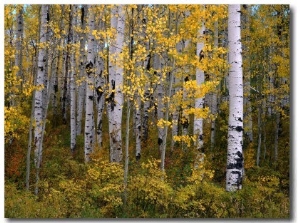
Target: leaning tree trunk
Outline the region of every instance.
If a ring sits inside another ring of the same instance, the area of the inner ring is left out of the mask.
[[[229,110],[228,137],[227,158],[226,181],[226,191],[234,191],[238,190],[242,188],[243,168],[244,164],[243,157],[243,87],[242,54],[240,19],[240,5],[229,5],[228,30],[229,52],[229,63],[230,67],[229,72]]]
[[[88,26],[89,30],[88,37],[87,56],[86,73],[86,104],[85,109],[86,107],[85,118],[85,135],[84,133],[85,138],[84,142],[85,148],[84,150],[85,154],[85,160],[87,163],[90,159],[90,155],[93,151],[94,141],[94,111],[93,106],[94,96],[93,91],[95,66],[94,65],[95,58],[94,51],[95,39],[92,33],[95,27],[93,8],[90,4],[87,8],[88,10]]]
[[[43,104],[43,90],[48,86],[44,86],[44,81],[46,69],[47,58],[45,45],[47,38],[47,25],[48,9],[48,5],[41,5],[41,19],[40,38],[40,42],[41,46],[38,53],[38,68],[36,80],[36,86],[40,88],[35,91],[34,106],[34,110],[35,126],[34,133],[35,155],[34,159],[36,170],[36,188],[35,193],[38,194],[38,188],[37,186],[39,182],[39,173],[42,157],[42,145],[43,125],[43,121],[44,115],[43,106],[45,102]]]

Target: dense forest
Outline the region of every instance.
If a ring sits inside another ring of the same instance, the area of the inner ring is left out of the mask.
[[[5,99],[4,103],[5,135],[5,218],[290,218],[290,10],[289,5],[118,5],[10,5],[4,6],[4,51]]]

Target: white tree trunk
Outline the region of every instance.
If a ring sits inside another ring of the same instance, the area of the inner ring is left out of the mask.
[[[93,91],[95,66],[94,64],[95,60],[94,47],[95,39],[92,33],[95,27],[94,15],[93,8],[90,4],[87,8],[88,10],[88,26],[89,30],[88,37],[87,56],[86,71],[86,101],[85,124],[85,151],[85,160],[87,163],[90,159],[90,155],[93,151],[94,141],[94,111],[93,106],[94,96]]]
[[[87,36],[83,31],[86,27],[86,21],[87,7],[88,6],[84,5],[81,8],[81,28],[82,32],[80,36],[80,63],[79,67],[80,71],[79,78],[81,81],[85,75],[86,55],[85,47],[86,41],[86,36]],[[77,113],[77,120],[76,127],[77,135],[80,135],[82,131],[82,120],[83,112],[85,97],[85,83],[84,81],[79,84],[77,90],[78,88]]]
[[[111,42],[110,49],[110,57],[109,66],[110,70],[109,72],[110,92],[111,92],[109,100],[109,123],[110,145],[110,162],[121,162],[122,158],[122,144],[121,129],[122,117],[123,95],[121,89],[123,85],[123,73],[122,54],[124,39],[125,17],[125,13],[122,5],[117,6],[113,6],[112,10],[111,25],[116,31],[116,38]]]
[[[41,87],[40,89],[36,90],[35,95],[35,103],[34,107],[35,107],[34,113],[35,121],[34,140],[35,146],[35,160],[34,158],[36,168],[39,169],[41,163],[42,155],[42,136],[43,122],[42,124],[44,111],[43,110],[43,90],[48,86],[44,86],[44,82],[46,67],[47,60],[46,49],[45,47],[40,47],[38,53],[38,66],[36,82],[36,86]],[[47,21],[48,5],[42,5],[41,8],[41,19],[40,40],[40,44],[42,44],[46,43],[47,23]]]
[[[151,100],[150,85],[148,81],[145,85],[145,89],[144,94],[145,101],[143,101],[143,107],[142,126],[142,133],[143,141],[146,141],[148,138],[148,127],[149,129],[148,122],[149,118],[150,100]],[[144,38],[144,43],[146,51],[149,53],[145,60],[144,61],[144,66],[146,78],[149,79],[149,77],[151,54],[149,50],[150,48],[149,40],[147,39],[146,38],[146,32],[147,20],[147,16],[143,14],[143,18],[142,23],[143,21],[143,27],[141,36]]]
[[[203,118],[195,116],[194,121],[194,135],[196,135],[197,136],[196,145],[197,150],[200,152],[203,146]],[[196,52],[200,62],[203,58],[204,54],[204,43],[205,39],[204,37],[205,31],[205,27],[203,23],[200,29],[198,34],[202,39],[202,41],[197,43],[197,52]],[[197,85],[200,86],[204,83],[204,71],[197,68],[196,71],[196,77]],[[204,102],[204,97],[200,97],[202,98],[196,98],[195,101],[195,108],[203,108]]]
[[[240,5],[229,5],[228,30],[229,52],[229,63],[230,67],[229,72],[229,112],[228,135],[227,161],[226,180],[226,191],[234,191],[238,190],[242,188],[243,168],[244,165],[243,154],[243,87],[242,54],[241,36],[240,9]]]
[[[157,52],[154,56],[154,64],[153,66],[155,71],[154,72],[159,78],[157,85],[156,91],[157,101],[157,120],[163,119],[164,118],[164,114],[163,110],[164,106],[163,101],[164,93],[162,71],[160,55],[158,55]],[[158,143],[160,151],[161,152],[162,152],[163,144],[164,132],[164,128],[162,127],[158,127]]]
[[[64,60],[64,79],[63,86],[62,107],[62,111],[63,123],[66,124],[67,124],[67,107],[69,96],[68,97],[69,91],[69,74],[70,56],[71,38],[71,22],[72,24],[71,17],[71,11],[69,14],[69,26],[68,30],[67,43],[65,55]]]
[[[96,61],[96,86],[96,91],[97,111],[97,126],[96,130],[97,136],[97,142],[100,147],[102,147],[103,134],[102,123],[102,119],[104,108],[104,101],[105,97],[104,92],[105,79],[104,74],[104,62],[103,58],[99,55],[99,52],[102,52],[104,48],[104,43],[100,41],[98,44],[99,51],[97,54]],[[104,25],[102,21],[100,21],[100,25],[99,30],[103,30],[104,29]]]
[[[76,44],[76,39],[75,35],[76,35],[75,29],[76,23],[77,5],[73,4],[75,5],[70,6],[72,7],[71,12],[72,25],[71,29],[72,35],[72,40],[71,57],[71,61],[70,78],[70,97],[71,101],[70,108],[70,115],[71,135],[71,143],[70,147],[72,154],[75,150],[76,146],[76,95],[76,88],[75,83],[76,67],[75,49],[74,45]]]

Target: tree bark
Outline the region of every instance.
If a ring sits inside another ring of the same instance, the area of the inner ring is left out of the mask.
[[[229,52],[229,62],[230,66],[229,73],[229,104],[228,137],[227,158],[226,181],[226,191],[234,191],[238,190],[242,188],[243,168],[244,164],[243,153],[243,84],[242,57],[242,51],[240,21],[240,5],[229,5],[228,30]]]
[[[44,115],[43,104],[44,106],[43,99],[43,90],[48,86],[44,86],[44,81],[46,69],[47,58],[46,51],[46,47],[42,45],[46,44],[47,38],[47,25],[48,5],[41,5],[41,17],[40,40],[40,46],[38,54],[38,67],[36,81],[36,85],[41,89],[37,89],[35,93],[34,115],[35,119],[34,139],[35,149],[35,155],[34,159],[36,170],[36,188],[35,192],[37,195],[38,191],[39,175],[39,171],[42,159],[42,152],[43,148],[42,145],[43,125]]]
[[[218,88],[215,90],[213,90],[211,98],[211,114],[216,115],[218,112]],[[216,122],[215,117],[211,120],[211,134],[210,139],[211,137],[211,143],[210,147],[211,151],[214,149],[215,145],[216,125]],[[219,46],[218,42],[219,38],[218,23],[218,21],[217,20],[214,24],[214,46],[216,54]],[[212,78],[216,79],[217,78],[215,74],[212,74]]]
[[[203,144],[203,118],[195,116],[194,121],[194,135],[198,136],[197,137],[196,143],[196,147],[199,152],[202,152]],[[197,45],[197,53],[200,63],[204,56],[204,45],[205,37],[204,39],[205,31],[205,26],[203,23],[199,31],[199,36],[203,38],[202,42],[198,42]],[[196,70],[196,77],[197,85],[200,86],[204,83],[204,71],[198,68]],[[202,98],[197,98],[195,101],[195,108],[203,108],[204,102],[204,97],[200,97]]]
[[[93,88],[94,82],[95,64],[95,55],[94,51],[95,41],[94,37],[92,33],[95,28],[95,18],[92,5],[88,5],[87,7],[88,13],[88,26],[89,30],[88,37],[87,56],[86,71],[86,96],[85,129],[85,151],[85,162],[89,162],[90,160],[90,155],[93,151],[94,141],[94,112],[93,105],[94,99]]]
[[[81,8],[81,24],[80,45],[80,63],[79,67],[80,71],[79,78],[82,81],[85,75],[86,55],[85,47],[86,41],[86,36],[87,36],[84,32],[86,25],[87,5],[82,5]],[[80,135],[82,131],[82,120],[83,112],[85,97],[85,81],[80,82],[78,88],[77,112],[76,127],[77,135]]]
[[[70,7],[70,11],[71,29],[70,27],[71,33],[72,44],[71,51],[71,68],[69,72],[70,80],[70,98],[71,102],[70,107],[70,115],[71,135],[71,142],[70,147],[72,154],[75,150],[76,146],[76,94],[75,78],[76,72],[76,66],[75,49],[76,39],[75,34],[76,36],[75,29],[76,23],[77,5],[71,5]]]
[[[97,126],[96,130],[97,136],[97,142],[100,147],[104,146],[103,145],[103,130],[102,125],[103,123],[102,118],[103,120],[104,102],[105,97],[104,92],[105,83],[104,70],[104,62],[103,58],[99,54],[99,52],[102,52],[104,48],[104,41],[99,41],[98,44],[99,51],[97,54],[96,59],[96,86],[96,91],[97,111]],[[100,25],[99,29],[102,30],[104,29],[104,25],[102,21],[100,21]]]
[[[110,146],[110,162],[121,162],[122,158],[122,144],[121,129],[122,117],[123,95],[121,89],[123,85],[123,75],[122,54],[124,38],[125,18],[125,13],[122,5],[117,6],[113,6],[112,11],[111,24],[112,28],[116,30],[116,38],[111,42],[110,49],[110,54],[109,69],[110,67],[109,76],[110,89],[109,104],[109,124]]]

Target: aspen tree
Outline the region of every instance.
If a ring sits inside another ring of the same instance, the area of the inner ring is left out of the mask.
[[[196,147],[199,152],[202,149],[203,145],[203,118],[195,116],[194,121],[194,134],[197,138],[196,143]],[[203,60],[204,56],[204,46],[205,36],[204,38],[205,32],[205,26],[203,22],[198,34],[201,40],[197,42],[197,56],[199,57],[199,61]],[[197,85],[200,86],[204,83],[204,71],[198,68],[196,70],[196,77]],[[200,97],[202,98],[197,98],[195,101],[195,108],[203,108],[204,102],[204,97]]]
[[[144,89],[144,97],[143,106],[142,127],[142,133],[143,141],[146,141],[148,138],[149,124],[148,126],[150,108],[151,106],[151,101],[150,84],[148,81],[145,85]],[[151,52],[149,52],[150,46],[150,39],[146,34],[148,19],[145,12],[147,6],[142,5],[144,6],[139,6],[137,7],[142,7],[143,11],[142,27],[142,31],[140,35],[143,39],[143,44],[147,53],[148,51],[149,53],[145,59],[143,65],[145,71],[145,75],[149,80],[149,73],[151,66],[150,67],[151,59]]]
[[[102,147],[103,135],[103,130],[102,125],[103,121],[104,101],[105,97],[104,92],[105,83],[104,68],[104,60],[101,54],[103,54],[102,53],[104,49],[104,40],[101,38],[97,43],[98,47],[96,47],[98,50],[96,58],[96,76],[95,87],[96,95],[97,109],[96,132],[97,138],[97,142],[100,147]],[[98,27],[98,30],[104,30],[105,26],[104,22],[100,19]]]
[[[86,26],[87,9],[87,5],[82,5],[81,7],[80,26],[81,24],[80,43],[80,52],[79,75],[79,79],[82,80],[83,79],[85,75],[86,55],[85,47],[86,43],[86,38],[87,36],[85,32]],[[82,131],[82,120],[83,112],[85,97],[85,82],[81,80],[77,88],[78,92],[77,99],[78,97],[77,104],[77,112],[76,127],[77,135],[80,135]]]
[[[211,114],[215,116],[218,112],[218,105],[217,107],[218,101],[218,94],[217,96],[218,88],[217,90],[213,90],[211,97]],[[213,150],[215,146],[215,144],[216,136],[215,138],[216,132],[216,122],[215,118],[217,117],[213,117],[213,118],[211,121],[211,137],[210,135],[211,143],[210,147],[212,151]],[[218,21],[215,21],[214,24],[214,50],[216,53],[219,46],[218,42],[219,40]],[[212,78],[214,79],[218,77],[217,76],[216,74],[212,74]]]
[[[240,14],[240,5],[229,5],[228,8],[229,15],[228,20],[229,63],[230,67],[229,72],[229,87],[229,109],[228,132],[227,162],[226,179],[226,191],[234,191],[238,190],[242,188],[243,168],[244,163],[243,156],[243,84],[242,57],[241,31]]]
[[[76,38],[76,34],[75,29],[76,23],[77,5],[70,5],[70,11],[71,29],[70,27],[71,33],[71,39],[72,43],[71,50],[71,55],[70,62],[71,68],[69,72],[70,80],[70,97],[71,101],[70,108],[70,116],[71,136],[70,147],[72,154],[75,150],[76,146],[76,88],[75,84],[76,66],[75,50]]]
[[[137,162],[141,157],[141,144],[142,126],[141,101],[142,103],[140,92],[142,92],[138,89],[136,89],[135,92],[135,119],[134,117],[135,123],[135,132],[136,150],[135,154]],[[134,17],[134,8],[131,8],[131,17],[129,27],[129,33],[130,37],[129,44],[129,48],[130,60],[133,61],[134,47],[134,40],[135,42],[134,35],[135,30]],[[137,26],[140,27],[142,26],[142,20],[139,16],[140,16],[141,7],[139,7],[137,12],[138,16]],[[137,68],[141,67],[142,65],[142,61],[138,61],[140,60],[138,58],[134,58],[136,65]],[[141,70],[137,69],[136,74],[136,77],[139,81],[141,78]],[[141,44],[139,40],[138,39],[138,44]]]
[[[35,147],[35,155],[34,159],[36,170],[36,185],[38,185],[39,179],[39,175],[40,167],[42,159],[42,152],[43,148],[42,144],[43,126],[44,113],[43,106],[46,102],[43,102],[43,90],[48,86],[44,86],[44,83],[47,59],[46,51],[47,37],[48,10],[49,6],[47,5],[41,5],[41,18],[40,39],[38,55],[38,67],[36,81],[36,85],[38,88],[35,93],[34,115],[35,119],[34,139]],[[38,187],[36,187],[35,193],[38,194]]]
[[[94,83],[95,63],[94,65],[95,59],[94,49],[95,43],[95,39],[92,33],[95,28],[95,18],[93,10],[93,6],[89,5],[87,6],[88,20],[88,42],[87,51],[86,74],[86,100],[85,98],[86,103],[85,110],[86,110],[85,115],[85,132],[84,137],[85,137],[84,141],[85,149],[84,151],[85,155],[85,162],[88,162],[90,159],[90,155],[93,151],[94,141],[94,111],[93,107],[94,97],[93,89]]]
[[[109,77],[110,91],[108,110],[109,116],[109,124],[110,146],[110,162],[121,162],[122,158],[122,144],[121,129],[122,117],[123,95],[121,89],[123,85],[123,73],[122,54],[124,38],[125,19],[125,15],[123,5],[113,6],[111,12],[111,26],[116,33],[115,40],[112,40],[110,47],[109,73]]]

